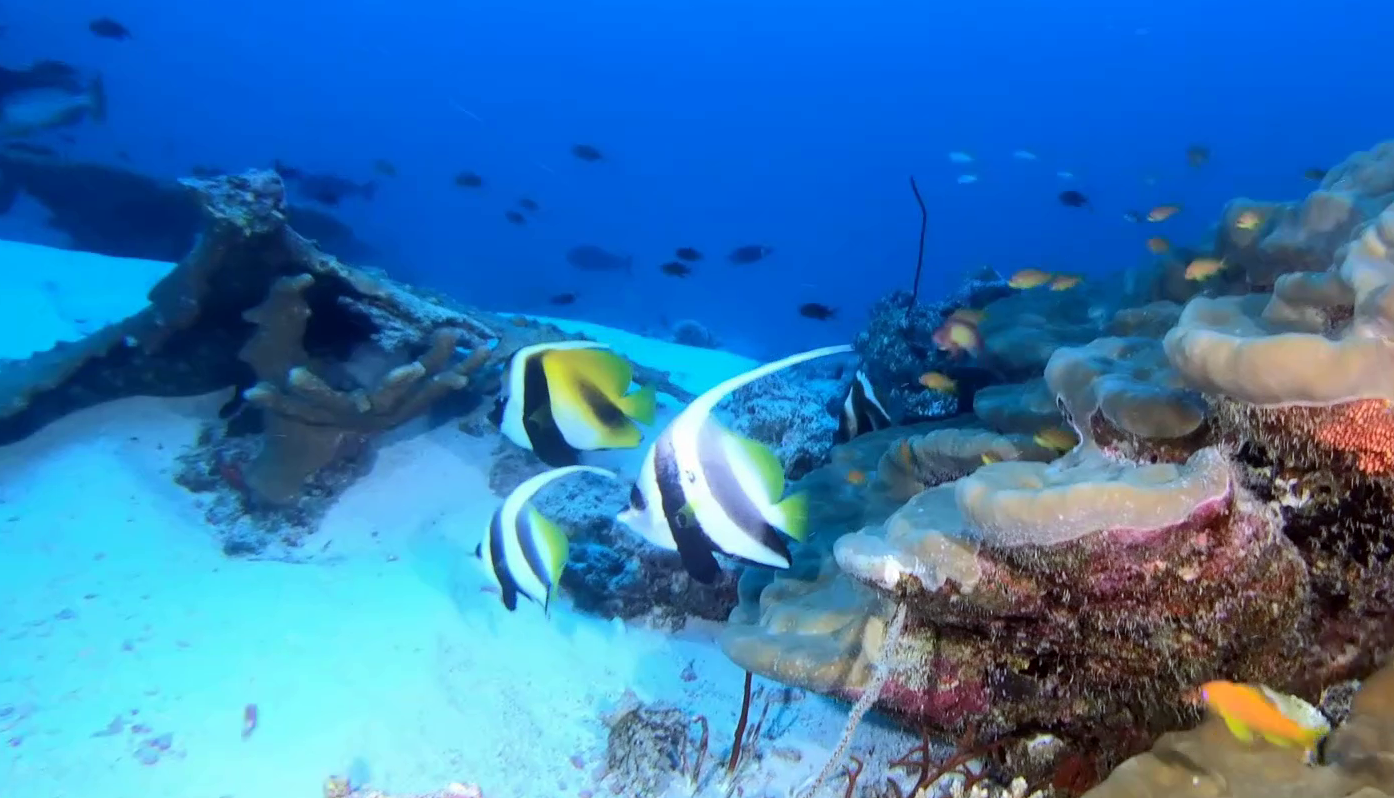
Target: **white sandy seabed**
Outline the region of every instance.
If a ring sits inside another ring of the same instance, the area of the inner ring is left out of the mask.
[[[195,498],[172,482],[176,459],[227,395],[187,399],[128,398],[75,413],[0,451],[0,795],[15,798],[317,798],[328,774],[346,775],[357,784],[399,793],[432,791],[454,782],[477,782],[485,798],[560,798],[609,793],[594,780],[604,755],[607,730],[600,717],[630,690],[642,700],[663,700],[710,719],[713,757],[729,749],[744,676],[714,645],[712,626],[694,624],[674,635],[572,612],[564,596],[546,619],[536,604],[505,612],[471,554],[497,501],[487,486],[491,439],[469,438],[450,426],[397,437],[383,447],[372,474],[348,490],[317,534],[337,555],[308,565],[229,559],[222,554]],[[30,280],[16,286],[6,265],[7,296],[0,298],[0,357],[21,357],[139,309],[146,290],[169,266],[0,242],[0,259]],[[781,735],[742,795],[781,796],[821,767],[846,717],[846,707],[809,696],[773,711],[769,726]],[[595,335],[641,363],[675,370],[685,387],[697,391],[751,365],[736,355],[693,349],[563,320],[562,327]],[[898,754],[904,742],[885,729],[863,728],[857,747]],[[258,707],[258,728],[243,739],[243,713],[249,703]],[[824,793],[841,795],[843,779],[834,779]]]

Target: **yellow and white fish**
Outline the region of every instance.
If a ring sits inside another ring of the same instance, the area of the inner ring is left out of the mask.
[[[601,343],[586,341],[569,341],[534,345],[518,350],[509,361],[504,389],[490,417],[504,435],[520,447],[533,451],[543,462],[555,467],[579,463],[578,452],[606,449],[635,448],[642,442],[643,433],[634,423],[652,424],[656,414],[656,394],[653,386],[644,386],[629,394],[633,367],[623,358]]]
[[[762,377],[809,360],[852,351],[852,347],[843,344],[796,354],[729,378],[698,397],[672,420],[647,452],[630,496],[630,506],[616,517],[653,545],[678,552],[688,573],[697,581],[711,585],[721,573],[715,552],[750,563],[782,569],[791,566],[790,552],[783,536],[802,541],[807,527],[807,498],[804,493],[784,497],[785,482],[783,466],[766,446],[742,437],[720,425],[711,414],[716,405],[733,391]]]
[[[506,609],[515,611],[519,595],[541,604],[546,612],[568,558],[569,542],[566,533],[538,511],[530,501],[538,492],[556,479],[576,473],[589,472],[615,478],[615,474],[602,468],[580,465],[553,469],[531,477],[512,491],[492,516],[484,538],[475,550],[475,556],[484,563],[497,588]]]

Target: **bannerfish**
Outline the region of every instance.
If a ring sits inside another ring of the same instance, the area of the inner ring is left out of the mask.
[[[587,244],[574,247],[567,251],[565,257],[568,263],[575,267],[584,271],[616,271],[633,272],[633,256],[621,256],[594,245]]]
[[[101,124],[106,118],[106,96],[102,79],[98,76],[83,86],[80,81],[67,80],[46,85],[35,85],[6,92],[0,96],[0,137],[22,137],[46,130],[76,125],[88,119]]]
[[[765,376],[809,360],[853,351],[847,344],[798,353],[729,378],[695,399],[671,421],[647,452],[630,496],[630,507],[620,512],[616,518],[657,547],[678,551],[686,571],[701,584],[713,584],[721,573],[715,552],[749,563],[783,569],[791,565],[790,553],[783,535],[802,541],[807,523],[807,498],[805,493],[782,497],[785,487],[784,468],[772,451],[723,427],[712,415],[715,406],[735,390]]]
[[[844,443],[860,435],[892,426],[893,422],[863,369],[857,369],[842,402],[838,418],[838,427],[833,439],[837,443]]]
[[[485,564],[507,610],[515,611],[519,594],[543,606],[545,615],[568,557],[569,542],[565,532],[538,511],[531,501],[538,492],[556,479],[573,474],[587,472],[617,478],[614,473],[598,467],[578,465],[553,469],[533,476],[512,490],[492,516],[484,537],[473,553]]]
[[[633,421],[651,425],[656,415],[656,393],[653,386],[646,386],[626,395],[632,380],[632,366],[606,345],[590,341],[566,341],[533,345],[516,351],[508,362],[504,389],[489,417],[512,442],[535,453],[542,462],[555,467],[577,464],[579,451],[638,447],[643,434]]]

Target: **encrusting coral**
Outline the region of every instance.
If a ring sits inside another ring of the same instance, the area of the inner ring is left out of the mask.
[[[247,401],[265,411],[266,432],[261,450],[244,470],[247,486],[258,498],[276,504],[287,504],[300,497],[304,480],[335,457],[347,437],[362,436],[391,429],[421,414],[443,396],[466,387],[470,374],[490,356],[488,348],[480,346],[463,360],[456,356],[456,347],[467,337],[463,330],[443,327],[432,332],[423,353],[410,362],[374,376],[374,383],[339,389],[315,372],[303,342],[311,312],[303,294],[316,282],[308,273],[277,279],[264,302],[243,314],[257,328],[239,354],[255,371],[260,382],[243,392]]]

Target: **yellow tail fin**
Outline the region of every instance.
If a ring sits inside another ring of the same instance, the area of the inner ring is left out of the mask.
[[[648,426],[654,423],[656,416],[656,390],[653,385],[644,385],[634,392],[619,398],[617,405],[626,416]]]
[[[774,508],[778,516],[777,521],[774,525],[791,538],[800,542],[804,541],[807,535],[809,508],[807,492],[799,492],[790,495],[776,504]]]

